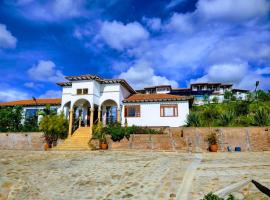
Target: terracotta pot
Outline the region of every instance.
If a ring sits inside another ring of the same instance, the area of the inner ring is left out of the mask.
[[[44,150],[47,151],[48,151],[49,147],[49,145],[50,144],[46,143],[44,145]]]
[[[108,148],[108,144],[106,143],[100,143],[100,149],[105,150],[109,149]]]
[[[214,144],[210,145],[210,151],[213,152],[217,152],[218,150],[218,145],[217,144]]]

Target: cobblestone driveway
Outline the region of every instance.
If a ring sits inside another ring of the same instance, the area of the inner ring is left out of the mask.
[[[0,200],[7,199],[31,199],[36,200],[43,199],[54,200],[80,199],[117,200],[121,199],[152,200],[196,199],[206,192],[217,190],[239,180],[246,179],[251,177],[255,178],[270,187],[270,153],[240,153],[196,154],[174,153],[150,152],[51,152],[13,151],[0,151]]]

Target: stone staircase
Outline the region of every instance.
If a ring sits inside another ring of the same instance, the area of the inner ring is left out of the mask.
[[[88,144],[92,134],[91,133],[91,128],[89,127],[80,127],[69,137],[62,143],[58,144],[53,150],[64,150],[62,151],[69,150],[91,150]]]

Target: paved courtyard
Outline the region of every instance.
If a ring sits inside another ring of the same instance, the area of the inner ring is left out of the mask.
[[[270,152],[246,153],[215,153],[199,154],[177,153],[153,152],[114,152],[110,151],[102,152],[49,152],[27,151],[0,151],[0,200],[9,199],[57,200],[78,199],[118,200],[123,199],[146,200],[173,200],[198,199],[204,194],[212,191],[216,191],[236,182],[252,178],[270,187]],[[247,194],[251,196],[255,194],[256,198],[249,197],[249,199],[268,199],[259,194],[252,186],[236,195]]]

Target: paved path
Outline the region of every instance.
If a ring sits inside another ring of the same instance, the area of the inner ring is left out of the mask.
[[[123,199],[136,200],[176,200],[197,199],[211,191],[217,191],[231,184],[247,179],[252,178],[269,187],[270,185],[270,152],[246,153],[189,154],[185,153],[145,152],[59,152],[6,151],[0,151],[0,200],[12,199],[45,200],[119,200]],[[245,195],[242,191],[237,195]]]
[[[202,155],[200,154],[196,154],[194,159],[192,163],[188,167],[186,171],[183,179],[182,184],[178,192],[177,197],[178,200],[189,200],[190,198],[190,193],[193,180],[197,169],[200,164],[202,159]]]

